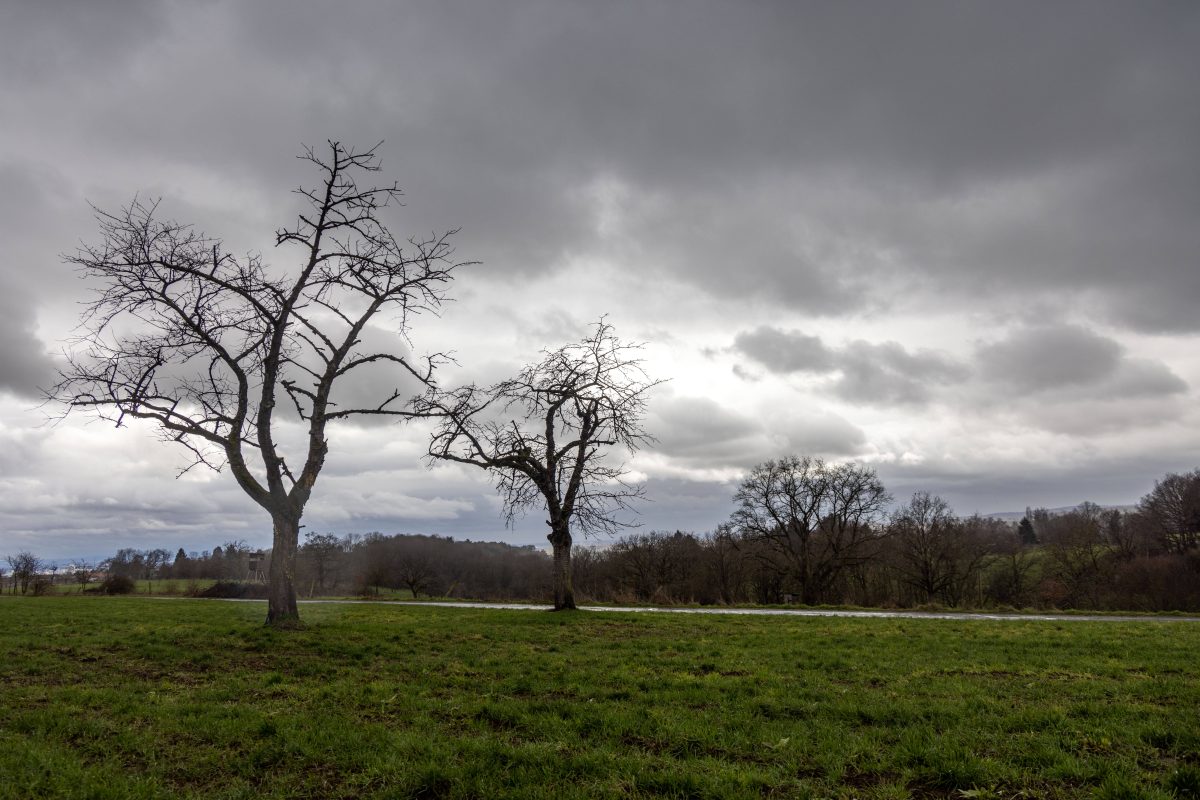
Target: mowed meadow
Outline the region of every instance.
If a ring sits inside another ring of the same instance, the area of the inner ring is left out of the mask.
[[[0,599],[0,792],[2,798],[573,798],[673,797],[678,798],[1172,798],[1200,797],[1200,624],[1179,621],[1089,622],[796,618],[600,612],[558,613],[361,604],[303,606],[303,630],[265,628],[263,603],[95,597],[5,598]]]

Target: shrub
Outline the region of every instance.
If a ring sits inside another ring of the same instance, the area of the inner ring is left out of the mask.
[[[237,598],[266,599],[268,595],[268,588],[265,584],[257,583],[248,583],[224,580],[219,580],[210,586],[198,592],[196,596],[206,598]]]
[[[98,588],[99,592],[108,595],[120,595],[133,593],[136,588],[134,580],[128,576],[122,575],[110,575],[102,581]]]

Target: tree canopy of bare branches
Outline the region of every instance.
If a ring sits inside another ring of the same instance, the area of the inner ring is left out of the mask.
[[[920,602],[940,602],[949,606],[959,606],[966,598],[987,557],[1010,551],[1010,566],[1017,571],[1023,566],[1012,547],[1020,543],[1008,524],[976,515],[966,518],[955,517],[946,501],[925,491],[917,491],[907,504],[893,512],[889,527],[895,567],[902,580],[916,592]],[[1011,573],[1017,579],[1012,588],[1019,589],[1020,572]]]
[[[297,540],[301,519],[328,453],[327,424],[360,415],[410,417],[419,414],[407,401],[430,379],[441,357],[418,358],[363,346],[367,326],[377,321],[407,340],[414,314],[438,311],[456,266],[450,241],[454,232],[401,242],[388,230],[380,213],[401,194],[396,186],[361,188],[357,179],[380,170],[375,148],[360,152],[332,140],[321,153],[307,147],[300,157],[321,175],[317,187],[296,189],[305,207],[294,225],[276,231],[276,246],[297,252],[296,268],[271,270],[258,255],[238,256],[192,227],[161,218],[157,203],[137,200],[115,213],[97,210],[101,241],[67,258],[100,288],[87,306],[67,364],[50,395],[71,410],[85,411],[121,426],[130,418],[155,422],[164,439],[186,447],[196,465],[219,469],[227,466],[245,493],[272,516],[273,532],[268,623],[281,625],[298,619],[294,583]],[[407,391],[399,386],[366,404],[339,405],[333,391],[365,370],[387,366],[414,383]],[[298,418],[300,444],[287,454],[282,443],[284,425]]]
[[[884,532],[877,523],[891,498],[871,467],[853,462],[831,465],[820,459],[793,456],[756,465],[740,484],[733,498],[736,506],[730,522],[745,540],[763,543],[787,564],[787,577],[806,604],[819,603],[843,571],[874,556],[873,548]]]
[[[22,551],[14,555],[7,555],[6,560],[10,568],[12,579],[12,588],[14,595],[19,587],[21,594],[26,594],[34,584],[39,575],[45,567],[45,563],[30,551]]]
[[[1139,504],[1139,510],[1157,530],[1164,547],[1170,552],[1185,553],[1200,546],[1200,468],[1189,473],[1169,473],[1156,483],[1152,491],[1142,498]]]
[[[603,318],[583,340],[544,353],[540,362],[525,367],[518,376],[486,388],[470,385],[450,390],[430,388],[421,407],[429,413],[444,415],[431,440],[428,453],[433,459],[469,464],[489,470],[504,500],[504,510],[510,522],[531,507],[545,507],[554,557],[554,609],[575,608],[571,571],[572,524],[586,534],[615,532],[626,525],[621,516],[643,493],[641,487],[627,482],[625,465],[611,458],[613,449],[631,454],[651,439],[642,426],[648,393],[658,382],[648,377],[638,356],[640,345],[623,343]]]

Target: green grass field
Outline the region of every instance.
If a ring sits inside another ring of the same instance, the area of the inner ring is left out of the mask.
[[[494,611],[383,605],[305,606],[306,630],[281,632],[262,627],[263,604],[135,598],[5,598],[0,601],[0,797],[399,798],[839,797],[844,798],[1200,798],[1200,625],[1192,623],[996,622]]]

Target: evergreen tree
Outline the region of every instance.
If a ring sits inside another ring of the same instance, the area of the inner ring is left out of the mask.
[[[1022,544],[1027,546],[1037,544],[1037,537],[1033,526],[1028,517],[1023,517],[1020,522],[1018,528],[1019,537]]]

